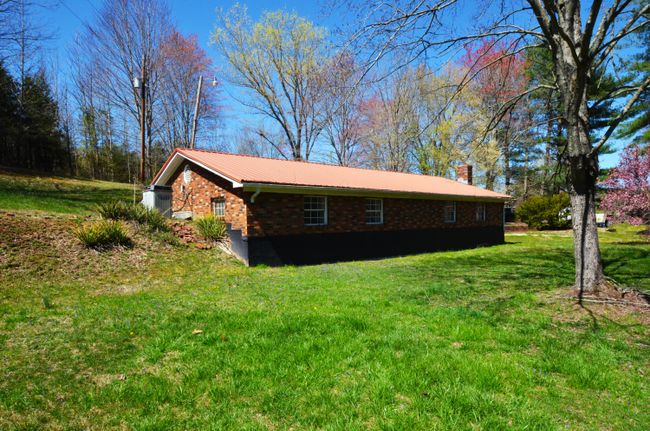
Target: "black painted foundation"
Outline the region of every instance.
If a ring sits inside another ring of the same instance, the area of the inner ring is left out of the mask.
[[[445,250],[453,250],[471,248],[479,246],[500,244],[504,242],[504,231],[502,225],[470,228],[449,228],[418,230],[359,232],[324,234],[310,234],[268,237],[253,237],[247,238],[235,235],[235,231],[230,231],[233,250],[249,265],[265,264],[271,266],[277,266],[289,264],[298,265],[305,265],[332,262],[383,258]]]

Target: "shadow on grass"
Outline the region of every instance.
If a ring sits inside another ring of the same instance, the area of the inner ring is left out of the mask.
[[[642,322],[624,324],[619,321],[612,318],[600,311],[595,307],[584,302],[580,302],[579,305],[581,309],[588,313],[591,321],[591,328],[592,332],[598,332],[601,328],[603,322],[616,327],[627,334],[634,342],[645,347],[650,347],[646,332],[646,324]]]
[[[429,254],[401,268],[405,278],[411,281],[410,288],[398,291],[400,298],[420,303],[437,304],[453,303],[486,312],[498,320],[499,316],[530,308],[535,294],[567,288],[574,283],[574,260],[572,250],[568,247],[549,248],[530,250],[515,249],[506,243],[498,252],[484,253],[474,250],[472,255],[459,256],[451,253],[443,255]],[[650,272],[650,248],[628,247],[604,247],[603,252],[603,263],[605,274],[619,283],[642,290],[650,290],[650,283],[647,276]],[[598,320],[594,316],[594,329]]]
[[[628,241],[624,242],[618,242],[615,244],[622,245],[629,245],[633,246],[638,245],[650,245],[650,242],[646,241]]]

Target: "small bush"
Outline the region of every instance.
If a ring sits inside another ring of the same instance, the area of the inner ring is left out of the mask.
[[[77,237],[86,247],[95,248],[101,248],[117,246],[127,246],[132,243],[128,236],[126,228],[122,222],[111,220],[101,220],[99,221],[91,222],[83,225],[75,231]]]
[[[565,229],[571,227],[571,221],[567,218],[571,214],[563,211],[570,206],[570,200],[568,194],[564,193],[550,196],[534,196],[529,198],[520,205],[517,209],[517,215],[519,220],[527,223],[529,227],[540,230],[557,229]]]
[[[171,229],[166,219],[160,212],[155,209],[148,209],[141,205],[139,206],[144,209],[145,213],[143,215],[143,222],[139,222],[147,225],[149,230],[153,232],[170,232]]]
[[[110,201],[101,203],[96,206],[96,211],[102,218],[112,220],[131,220],[131,209],[132,205],[122,201]]]
[[[134,221],[140,224],[147,224],[148,222],[150,212],[157,212],[155,209],[151,210],[145,207],[141,204],[133,204],[129,205],[128,216],[129,216],[128,220]]]
[[[215,241],[219,241],[225,238],[227,231],[226,226],[223,220],[212,215],[209,215],[204,217],[196,219],[194,223],[199,235],[209,240]]]
[[[132,204],[121,201],[111,201],[105,203],[99,204],[96,209],[100,216],[105,219],[114,220],[134,221],[142,225],[146,225],[150,231],[157,232],[168,232],[170,228],[164,216],[155,209],[149,209],[141,204]]]

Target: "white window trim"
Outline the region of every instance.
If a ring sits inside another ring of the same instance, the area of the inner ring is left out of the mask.
[[[444,203],[443,212],[443,218],[445,223],[456,223],[457,217],[457,205],[455,201],[448,201]],[[447,208],[450,204],[453,208],[453,220],[447,220]]]
[[[487,222],[487,207],[485,203],[477,203],[475,214],[475,216],[476,222],[483,223]],[[481,214],[481,217],[479,217],[479,214]]]
[[[380,225],[384,223],[384,213],[383,198],[365,198],[366,207],[365,208],[364,219],[368,214],[367,204],[369,200],[378,201],[380,202],[380,210],[379,208],[380,221],[378,222],[370,222],[366,221],[367,226],[368,225]],[[375,212],[377,211],[372,211]]]
[[[303,197],[303,220],[304,218],[304,213],[305,211],[304,206],[304,202],[305,198],[315,198],[324,199],[324,222],[322,223],[304,223],[305,226],[311,226],[309,227],[318,226],[327,226],[328,224],[328,201],[327,196],[307,195]]]
[[[216,197],[218,198],[213,198],[211,199],[212,213],[215,217],[224,218],[225,218],[226,212],[226,201],[224,197]],[[215,209],[215,203],[216,203],[219,202],[223,203],[223,215],[217,215]]]

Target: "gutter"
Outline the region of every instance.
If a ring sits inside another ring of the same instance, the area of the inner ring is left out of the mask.
[[[245,182],[241,184],[244,191],[254,191],[251,202],[263,191],[270,193],[302,194],[309,193],[334,196],[350,196],[400,198],[427,199],[434,200],[476,201],[487,202],[505,202],[510,199],[510,196],[497,196],[493,197],[464,195],[455,195],[413,192],[404,192],[385,190],[377,190],[354,188],[338,188],[318,186],[307,186],[264,183],[247,183]]]

